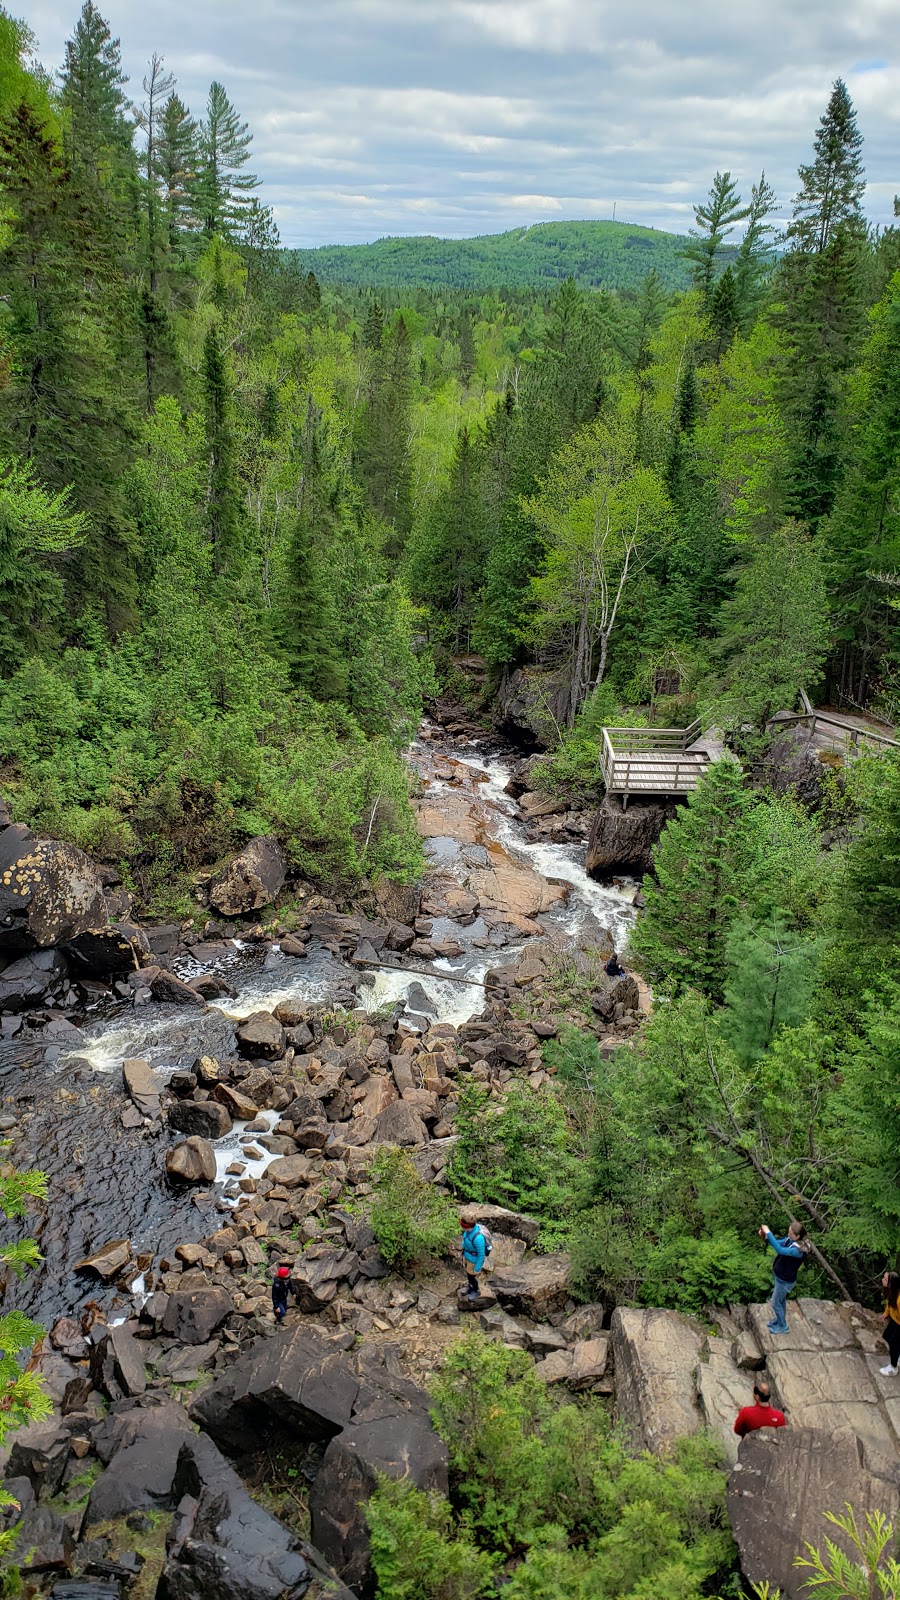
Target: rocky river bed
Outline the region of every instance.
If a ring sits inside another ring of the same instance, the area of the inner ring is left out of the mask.
[[[267,1149],[247,1161],[240,1119],[215,1144],[218,1182],[198,1192],[172,1186],[164,1166],[170,1135],[163,1119],[137,1115],[122,1085],[123,1061],[148,1061],[162,1085],[203,1057],[227,1060],[235,1056],[235,1024],[253,1014],[282,1007],[401,1016],[421,1031],[434,1022],[459,1027],[484,1010],[486,974],[519,961],[531,942],[551,938],[561,948],[624,946],[633,917],[635,885],[627,880],[601,885],[584,871],[584,841],[568,839],[570,818],[559,817],[561,842],[534,835],[533,822],[507,791],[514,753],[466,734],[454,740],[427,723],[408,754],[420,784],[416,810],[428,868],[417,896],[406,896],[404,931],[386,939],[384,922],[340,917],[314,899],[304,943],[263,939],[258,935],[179,938],[167,955],[149,929],[155,956],[183,982],[215,977],[225,990],[205,1005],[156,1000],[145,990],[119,983],[125,997],[98,984],[79,986],[75,1006],[54,1008],[49,1019],[30,1029],[27,1012],[9,1019],[17,1031],[0,1042],[2,1113],[17,1165],[41,1167],[49,1180],[49,1199],[35,1225],[45,1264],[39,1273],[9,1287],[8,1298],[46,1322],[91,1306],[122,1316],[130,1309],[123,1279],[108,1285],[74,1267],[110,1238],[129,1239],[134,1282],[142,1294],[152,1263],[182,1242],[202,1240],[237,1197],[225,1193],[228,1167],[243,1159],[245,1177],[260,1180],[274,1155]]]

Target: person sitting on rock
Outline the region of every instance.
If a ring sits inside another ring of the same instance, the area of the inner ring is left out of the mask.
[[[755,1382],[753,1388],[754,1404],[742,1408],[739,1412],[734,1424],[734,1431],[740,1438],[763,1427],[778,1428],[787,1425],[783,1412],[771,1406],[771,1392],[767,1382],[761,1379]]]
[[[900,1274],[893,1271],[885,1271],[882,1280],[882,1286],[885,1292],[885,1325],[882,1337],[888,1348],[889,1364],[879,1369],[882,1376],[896,1376],[900,1367],[900,1306],[897,1301],[900,1296]]]
[[[776,1258],[773,1267],[774,1280],[771,1301],[773,1316],[767,1327],[772,1334],[787,1333],[786,1304],[788,1296],[795,1286],[799,1270],[811,1249],[803,1223],[791,1222],[787,1236],[781,1239],[775,1237],[768,1225],[764,1225],[758,1230],[759,1234],[775,1252]]]
[[[272,1300],[274,1313],[276,1321],[279,1325],[284,1322],[288,1307],[288,1298],[291,1267],[283,1263],[277,1269],[272,1285]]]
[[[613,979],[626,976],[626,971],[619,962],[617,954],[614,949],[604,966],[604,970],[607,977]]]
[[[474,1301],[480,1299],[479,1276],[484,1266],[487,1250],[487,1243],[478,1223],[465,1213],[461,1213],[459,1219],[462,1230],[462,1254],[467,1276],[467,1299]]]

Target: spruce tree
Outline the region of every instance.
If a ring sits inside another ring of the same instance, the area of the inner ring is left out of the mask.
[[[199,128],[199,147],[200,161],[194,191],[201,225],[206,234],[227,233],[236,225],[243,206],[247,204],[251,191],[259,185],[259,179],[245,170],[249,160],[252,138],[246,122],[241,122],[221,83],[214,81],[210,86],[205,117]]]
[[[274,622],[274,632],[288,665],[291,681],[319,699],[345,699],[347,687],[347,669],[340,650],[341,620],[337,614],[336,549],[344,540],[340,489],[328,457],[329,452],[322,419],[309,396],[302,442],[300,490],[285,549]]]
[[[864,291],[868,245],[861,208],[864,180],[855,112],[844,84],[837,80],[817,133],[813,163],[800,168],[802,187],[795,201],[794,219],[786,234],[790,246],[779,271],[778,294],[782,303],[778,318],[787,351],[781,386],[782,406],[789,424],[791,447],[786,499],[788,512],[815,526],[831,511],[840,480],[843,445],[840,417],[842,385],[855,360],[864,324]]]
[[[72,37],[66,44],[64,67],[61,76],[61,100],[67,119],[67,152],[74,172],[90,177],[97,185],[112,177],[114,168],[133,163],[131,130],[126,114],[128,104],[122,90],[128,79],[122,71],[120,41],[112,37],[111,30],[92,0],[86,0]]]
[[[365,405],[358,422],[355,460],[373,508],[393,530],[389,552],[395,556],[402,550],[411,522],[411,470],[409,446],[413,385],[411,341],[403,316],[398,316],[390,334],[373,354]]]
[[[467,312],[463,311],[460,318],[459,329],[460,377],[464,385],[468,387],[473,379],[476,368],[476,352],[474,336],[471,321]]]
[[[845,84],[837,79],[815,137],[813,162],[798,169],[802,187],[795,199],[793,220],[787,232],[795,247],[809,253],[820,254],[826,251],[839,228],[849,226],[856,228],[862,224],[862,202],[865,191],[865,177],[862,159],[862,137],[857,126],[855,109]]]
[[[744,788],[740,766],[728,757],[715,761],[677,814],[665,827],[653,854],[653,878],[644,882],[645,910],[630,939],[630,947],[651,982],[672,984],[677,990],[692,987],[720,1001],[727,972],[727,939],[740,906],[742,869],[745,861],[745,847],[740,823],[755,801]]]
[[[377,298],[373,298],[368,310],[363,330],[363,342],[366,348],[375,351],[380,350],[383,342],[384,326],[383,312]]]
[[[301,288],[301,310],[308,315],[314,315],[321,305],[321,292],[318,280],[314,272],[310,271],[302,281]]]

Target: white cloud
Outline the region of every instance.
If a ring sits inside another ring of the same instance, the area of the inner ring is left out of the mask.
[[[302,246],[414,229],[461,236],[552,217],[609,216],[615,197],[618,217],[684,229],[717,168],[731,168],[746,189],[764,166],[786,212],[834,77],[844,75],[858,106],[869,179],[867,198],[873,221],[888,222],[900,177],[897,143],[900,101],[896,0],[817,0],[815,5],[789,5],[786,0],[693,0],[682,6],[667,0],[328,0],[257,0],[251,9],[235,0],[98,1],[122,39],[124,61],[135,91],[153,49],[162,53],[196,115],[202,110],[209,81],[220,77],[254,132],[254,161],[286,242]],[[30,0],[29,15],[46,65],[57,66],[80,0]]]

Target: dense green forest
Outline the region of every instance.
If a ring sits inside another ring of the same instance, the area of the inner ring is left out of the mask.
[[[14,815],[118,865],[144,912],[190,912],[192,875],[259,830],[278,832],[297,870],[342,894],[377,874],[408,880],[421,865],[401,753],[436,687],[469,694],[453,658],[478,651],[489,668],[481,714],[513,668],[527,667],[544,755],[536,783],[593,802],[603,723],[714,721],[740,761],[721,760],[662,834],[632,950],[660,1001],[639,1040],[605,1060],[590,1033],[571,1028],[546,1047],[558,1089],[510,1092],[500,1112],[476,1086],[461,1095],[451,1177],[459,1194],[521,1205],[541,1219],[545,1246],[570,1246],[580,1291],[700,1312],[707,1303],[760,1297],[767,1281],[748,1221],[804,1219],[816,1245],[803,1287],[871,1300],[900,1243],[900,765],[894,755],[820,767],[798,796],[774,771],[768,720],[800,691],[897,721],[900,658],[900,227],[875,233],[865,219],[862,139],[845,85],[836,82],[800,172],[791,223],[776,237],[773,194],[763,174],[743,196],[730,172],[716,173],[689,239],[604,224],[555,225],[481,242],[385,241],[362,252],[285,252],[252,170],[252,134],[219,82],[193,111],[181,101],[170,65],[154,56],[141,87],[125,84],[118,41],[87,0],[56,73],[39,66],[26,25],[0,12],[0,777]],[[700,1444],[657,1465],[626,1458],[598,1406],[554,1408],[515,1352],[472,1348],[449,1361],[436,1395],[463,1503],[455,1511],[388,1488],[372,1503],[372,1532],[386,1596],[488,1593],[499,1565],[528,1548],[510,1595],[706,1594],[731,1561],[718,1478]],[[462,1416],[460,1363],[477,1406]]]
[[[664,290],[671,292],[689,288],[691,272],[683,254],[685,240],[677,235],[633,224],[608,221],[541,223],[503,233],[466,239],[443,239],[432,237],[387,237],[366,245],[321,247],[302,252],[301,259],[322,283],[342,283],[367,288],[422,286],[477,291],[494,289],[545,290],[557,287],[570,276],[583,289],[638,290],[649,272],[655,272]]]

